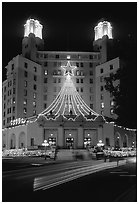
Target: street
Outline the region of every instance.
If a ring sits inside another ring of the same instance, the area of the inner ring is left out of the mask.
[[[10,202],[18,201],[19,202],[26,201],[64,202],[90,202],[94,201],[98,202],[121,201],[136,201],[136,184],[137,180],[136,175],[136,158],[133,157],[128,159],[128,161],[123,160],[119,162],[119,166],[117,168],[117,162],[104,162],[103,160],[71,161],[70,162],[48,161],[44,163],[40,162],[35,163],[35,158],[33,163],[24,163],[24,158],[19,167],[15,165],[14,160],[7,160],[7,165],[10,170],[4,169],[6,161],[3,161],[4,165],[3,166],[3,196],[2,200]],[[17,169],[10,168],[13,162]]]

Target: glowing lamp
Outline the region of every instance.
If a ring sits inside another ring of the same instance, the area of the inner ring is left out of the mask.
[[[30,33],[32,33],[36,36],[34,37],[38,37],[42,39],[42,30],[43,26],[40,24],[38,20],[30,19],[28,20],[27,20],[25,25],[24,26],[24,37],[28,37]]]

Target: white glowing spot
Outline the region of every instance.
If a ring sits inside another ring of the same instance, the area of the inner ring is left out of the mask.
[[[114,38],[112,36],[112,28],[111,24],[107,21],[105,21],[98,23],[98,25],[94,28],[95,34],[95,40],[101,39],[104,35],[107,35],[109,39],[110,39]]]
[[[43,26],[40,24],[38,20],[30,19],[28,20],[27,20],[25,25],[24,26],[24,37],[28,37],[30,33],[32,33],[36,36],[34,37],[38,37],[42,39],[42,30]]]

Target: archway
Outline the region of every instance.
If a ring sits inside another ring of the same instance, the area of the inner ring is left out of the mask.
[[[124,136],[123,134],[123,147],[128,147],[128,137],[126,133]]]
[[[14,133],[12,133],[10,141],[10,149],[15,149],[16,145],[16,137]]]
[[[115,148],[120,148],[121,146],[121,136],[119,132],[116,132],[115,135],[115,141],[114,139],[115,144]]]
[[[25,133],[23,132],[22,131],[19,135],[19,148],[25,148]]]

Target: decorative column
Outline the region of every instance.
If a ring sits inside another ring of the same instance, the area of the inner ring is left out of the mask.
[[[83,143],[84,139],[83,132],[83,128],[81,125],[78,129],[78,135],[77,144],[77,148],[83,148]]]
[[[58,129],[58,135],[57,144],[59,147],[63,147],[64,145],[64,137],[63,130],[64,132],[63,127],[64,126],[59,126]]]

